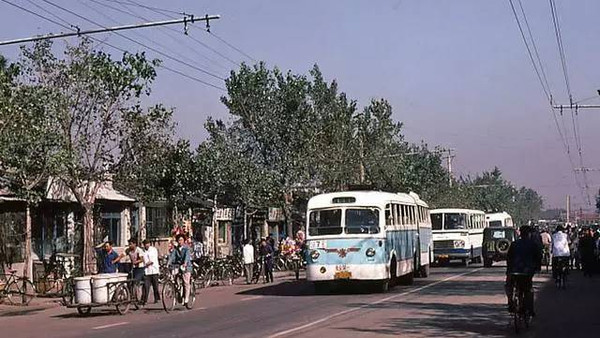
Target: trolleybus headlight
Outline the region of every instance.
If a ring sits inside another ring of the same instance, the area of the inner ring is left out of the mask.
[[[455,240],[454,243],[453,242],[455,248],[464,248],[465,244],[466,243],[462,240]]]
[[[312,259],[313,260],[317,260],[319,258],[320,254],[317,250],[313,250],[310,255]]]
[[[366,251],[366,256],[369,257],[373,257],[376,253],[375,249],[373,248],[368,248]]]

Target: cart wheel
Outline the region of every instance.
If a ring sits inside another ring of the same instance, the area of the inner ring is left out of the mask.
[[[175,287],[172,281],[167,281],[163,286],[162,295],[162,299],[163,307],[166,312],[169,312],[173,310],[175,306],[175,304],[177,300],[177,296]]]
[[[193,308],[196,298],[196,286],[194,282],[190,283],[190,293],[189,297],[188,302],[185,307],[189,310]]]
[[[91,307],[89,306],[85,306],[83,307],[77,307],[77,311],[80,316],[86,316],[90,314],[91,312]]]
[[[123,315],[127,313],[129,309],[130,305],[130,295],[128,290],[126,286],[124,285],[120,285],[116,290],[113,296],[113,301],[115,304],[116,310],[117,310],[119,314]]]

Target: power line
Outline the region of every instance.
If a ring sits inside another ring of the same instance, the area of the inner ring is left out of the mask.
[[[567,92],[569,98],[571,118],[573,132],[579,157],[579,162],[581,167],[584,167],[582,144],[580,137],[580,130],[578,118],[578,113],[573,106],[573,97],[570,84],[565,53],[557,7],[554,0],[549,0],[550,7],[555,36],[557,43],[561,64]],[[584,182],[586,196],[588,204],[591,204],[589,190],[589,186],[587,182],[587,175],[585,171],[582,174]]]
[[[179,42],[184,46],[185,46],[199,56],[204,59],[222,69],[226,71],[231,70],[215,60],[208,57],[201,53],[195,48],[188,43],[182,42],[181,38],[171,33],[166,32],[166,30],[174,32],[180,35],[180,32],[173,28],[169,27],[159,27],[165,29],[160,31],[171,39],[173,39]],[[120,13],[141,19],[147,21],[151,20],[148,18],[134,13],[124,4],[120,5],[124,8],[124,10],[102,2],[95,0],[89,0],[96,4],[113,10]],[[122,2],[118,2],[119,4]]]
[[[572,169],[576,168],[575,167],[571,154],[568,138],[566,134],[568,129],[564,125],[564,119],[560,118],[563,125],[564,133],[559,123],[553,104],[553,100],[549,84],[543,70],[543,65],[535,44],[532,32],[526,17],[525,11],[520,0],[519,1],[521,12],[529,33],[539,65],[536,62],[531,48],[527,39],[518,14],[512,0],[508,0],[523,41],[527,50],[528,55],[532,65],[546,97],[549,103],[555,125],[563,144],[568,159]],[[573,171],[575,182],[585,200],[584,190],[575,171]]]
[[[211,32],[207,32],[211,35],[242,55],[246,57],[255,62],[258,62],[247,53],[220,37]],[[132,0],[127,0],[127,2],[134,6],[143,7],[141,8],[146,8],[156,13],[163,15],[171,16],[160,12],[167,11],[163,9],[150,9],[136,1]],[[225,56],[219,52],[199,41],[197,41],[190,36],[193,40],[221,56],[228,59],[229,61],[238,65],[240,64]],[[115,1],[113,0],[103,0],[106,1]]]
[[[37,17],[69,30],[74,29],[57,21],[35,12],[26,8],[13,3],[7,0],[0,0],[1,1],[26,12]],[[227,91],[223,88],[215,85],[193,76],[184,73],[180,71],[164,65],[159,66],[166,70],[185,77],[194,81],[222,91]],[[108,46],[125,53],[129,52],[124,49],[111,44],[105,41],[102,41],[93,37],[89,38],[101,44],[105,44]],[[67,22],[67,21],[63,19],[60,20]]]
[[[105,14],[101,11],[93,7],[86,3],[81,2],[83,3],[82,4],[91,10],[97,13],[108,20],[117,24],[121,24],[121,23],[109,16]],[[134,32],[134,34],[142,39],[143,39],[160,47],[164,50],[169,50],[169,47],[165,45],[158,41],[154,41],[145,36],[141,34],[137,33]],[[192,59],[187,56],[180,53],[176,51],[172,50],[171,53],[181,58],[193,63],[198,61]]]
[[[545,85],[547,89],[550,94],[550,102],[552,99],[552,95],[549,83],[547,79],[546,73],[544,69],[543,63],[541,60],[535,40],[533,36],[531,28],[528,21],[526,13],[522,4],[522,0],[518,0],[519,6],[529,35],[535,55],[537,59],[538,63]]]
[[[238,52],[249,59],[255,62],[259,62],[257,60],[242,50],[235,46],[230,43],[224,39],[220,37],[213,32],[209,32],[209,34],[213,36],[220,41],[229,47]]]
[[[136,6],[139,7],[155,11],[159,11],[161,12],[179,15],[185,15],[185,13],[156,7],[144,5],[143,4],[135,3]],[[123,5],[128,5],[132,2],[127,3],[122,1],[114,0],[103,0],[106,1],[116,3]]]
[[[539,70],[534,58],[532,51],[527,40],[522,26],[516,10],[512,0],[509,0],[510,5],[522,38],[526,48],[532,65],[535,71],[539,81],[547,98],[550,103],[551,99],[551,96],[548,89],[545,84]]]
[[[175,62],[182,64],[205,74],[220,80],[224,81],[225,79],[213,73],[191,64],[174,57],[157,49],[140,42],[125,35],[117,32],[115,34],[125,39],[141,46],[165,57]],[[106,28],[102,24],[98,23],[75,12],[63,7],[48,0],[41,0],[46,3],[61,10],[71,14],[77,17],[100,27]]]
[[[1,1],[7,4],[22,10],[26,12],[42,19],[48,21],[66,29],[71,30],[72,28],[63,24],[59,22],[44,16],[19,5],[13,3],[7,0],[0,0]]]

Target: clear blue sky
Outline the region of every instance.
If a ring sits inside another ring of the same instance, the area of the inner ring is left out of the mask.
[[[455,170],[459,174],[470,174],[498,166],[514,184],[531,186],[543,195],[547,207],[563,206],[566,194],[571,194],[576,207],[587,207],[577,187],[551,114],[520,37],[508,0],[401,0],[357,1],[206,0],[138,1],[144,4],[198,15],[221,14],[223,18],[212,23],[212,31],[255,58],[293,72],[306,72],[316,62],[327,77],[339,81],[341,89],[364,105],[372,98],[384,97],[394,105],[395,118],[405,123],[407,140],[456,148]],[[600,2],[593,0],[557,0],[572,90],[576,100],[595,96],[600,86],[600,69],[595,63],[600,51],[597,41],[600,31],[597,16],[600,11]],[[175,107],[180,135],[197,143],[206,137],[202,125],[208,116],[228,118],[219,98],[223,92],[161,69],[152,99]],[[546,70],[555,100],[565,102],[567,98],[547,0],[522,0]],[[153,28],[123,33],[136,40],[162,50],[158,43],[163,44],[170,56],[183,55],[196,66],[225,77],[233,63],[180,34],[176,39],[164,33],[165,29]],[[102,4],[133,10],[135,14],[154,20],[167,18],[144,8],[126,7],[108,0],[97,0],[101,5],[88,0],[51,0],[106,26],[144,21],[112,10]],[[64,29],[0,1],[0,40],[57,32]],[[600,110],[579,111],[584,165],[591,168],[600,168],[597,147],[600,137],[596,131],[600,125]],[[40,0],[7,0],[50,17],[30,2],[36,3],[82,29],[95,27],[81,19],[59,10]],[[191,29],[190,34],[235,62],[250,61],[245,57],[199,29]],[[222,87],[220,80],[166,59],[165,65]],[[569,111],[558,122],[566,128],[575,165],[579,166]],[[135,51],[145,48],[114,35],[96,36],[124,49]],[[600,187],[600,172],[589,172],[591,199]],[[0,47],[0,52],[12,58],[18,54],[18,46]],[[600,99],[591,99],[585,103],[600,104]],[[121,54],[107,46],[102,47],[116,55]],[[166,58],[149,51],[152,56]]]

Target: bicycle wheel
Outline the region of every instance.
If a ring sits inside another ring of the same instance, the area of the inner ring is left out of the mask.
[[[177,291],[173,282],[172,281],[168,281],[164,283],[162,293],[162,301],[163,307],[166,312],[170,312],[174,309],[177,299]]]
[[[215,274],[213,269],[212,268],[207,271],[206,272],[204,275],[202,284],[203,288],[207,288],[210,287],[212,282],[215,278]]]
[[[224,285],[228,285],[229,286],[233,285],[233,282],[234,278],[233,271],[229,268],[231,267],[224,267],[223,271],[222,272],[221,280],[222,280]]]
[[[196,288],[195,284],[197,284],[192,280],[190,283],[190,292],[189,296],[188,301],[185,306],[188,310],[193,309],[196,298]]]
[[[256,284],[257,284],[260,278],[262,270],[261,267],[263,265],[259,264],[255,264],[253,268],[253,273],[251,281],[251,283]]]
[[[131,301],[131,295],[129,291],[127,285],[122,284],[117,287],[113,296],[112,300],[115,305],[117,312],[122,315],[126,314],[129,310]]]
[[[22,278],[18,278],[9,284],[7,287],[8,294],[7,297],[10,303],[14,305],[21,305],[25,306],[29,304],[36,294],[35,286],[28,279]]]
[[[519,290],[516,286],[513,289],[512,304],[513,302],[513,320],[515,331],[518,334],[520,330],[520,316],[522,304],[521,303],[521,299],[519,294]]]
[[[67,306],[65,305],[69,305],[73,303],[74,291],[73,283],[72,279],[67,279],[63,284],[62,290],[61,291],[62,305]]]

